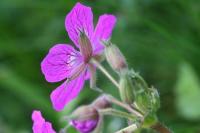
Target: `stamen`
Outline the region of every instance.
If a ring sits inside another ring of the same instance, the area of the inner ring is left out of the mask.
[[[92,48],[92,47],[91,43],[89,39],[85,33],[86,32],[80,32],[79,42],[80,48],[80,52],[82,53],[83,57],[85,63],[88,63],[90,59],[91,58],[93,53]]]

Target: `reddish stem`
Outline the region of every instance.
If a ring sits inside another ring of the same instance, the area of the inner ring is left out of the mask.
[[[159,132],[157,133],[172,133],[169,129],[160,123],[156,123],[155,125],[151,126],[151,128],[157,131]]]

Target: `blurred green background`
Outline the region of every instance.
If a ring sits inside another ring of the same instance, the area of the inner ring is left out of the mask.
[[[98,16],[104,13],[111,13],[117,16],[118,20],[112,38],[112,42],[116,43],[127,58],[130,67],[132,67],[142,75],[150,85],[154,85],[159,91],[161,99],[161,107],[158,113],[160,121],[165,124],[176,133],[200,133],[200,0],[85,0],[81,2],[93,8],[95,24],[97,22]],[[45,118],[52,122],[57,131],[67,123],[62,121],[61,117],[66,115],[79,105],[90,103],[99,94],[88,89],[88,82],[85,88],[76,100],[75,100],[62,112],[55,112],[51,106],[49,95],[54,88],[60,84],[53,84],[46,82],[40,70],[40,63],[48,51],[50,47],[57,43],[71,43],[65,30],[64,24],[65,16],[69,12],[76,2],[75,0],[1,0],[0,3],[0,133],[30,133],[32,124],[31,115],[33,109],[37,109],[41,110]],[[111,133],[123,126],[125,122],[121,119],[107,117],[107,122],[105,125],[105,133]],[[99,87],[106,91],[118,97],[113,85],[98,71],[98,79]],[[75,130],[70,129],[70,133],[75,133]],[[105,63],[108,69],[108,65]]]

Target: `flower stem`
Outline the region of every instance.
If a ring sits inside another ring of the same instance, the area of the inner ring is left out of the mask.
[[[172,133],[169,129],[159,122],[154,125],[150,127],[153,129],[154,129],[154,130],[159,132],[160,133]]]
[[[105,108],[107,109],[102,109],[98,110],[99,113],[103,115],[109,115],[125,118],[130,120],[134,120],[138,119],[134,116],[125,112],[111,108]]]
[[[128,133],[136,131],[138,128],[136,124],[133,124],[129,126],[120,130],[114,133]]]
[[[69,124],[68,125],[64,127],[64,128],[59,131],[59,133],[67,133],[68,128],[72,125]]]
[[[91,61],[93,64],[97,66],[97,68],[99,68],[105,75],[106,76],[107,76],[110,81],[119,89],[119,84],[118,83],[109,73],[100,63],[93,58],[92,57]]]
[[[138,117],[143,118],[143,115],[141,113],[134,109],[129,106],[129,105],[118,100],[112,96],[111,95],[107,95],[108,99],[108,100],[117,105],[120,106],[128,111],[132,113]]]

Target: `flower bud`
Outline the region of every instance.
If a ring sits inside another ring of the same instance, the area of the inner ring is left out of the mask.
[[[136,73],[132,70],[128,73],[130,73],[132,82],[134,86],[135,102],[136,106],[143,112],[156,112],[157,110],[160,106],[160,101],[158,91],[154,88],[149,88],[148,85],[142,77],[137,73]]]
[[[80,133],[89,133],[91,132],[95,129],[98,124],[99,120],[99,115],[95,107],[88,105],[86,106],[82,106],[76,109],[72,114],[71,125],[77,129]]]
[[[90,41],[86,34],[84,32],[80,32],[79,42],[78,40],[80,47],[80,51],[83,56],[84,60],[85,63],[89,62],[90,59],[92,55],[92,46]]]
[[[128,68],[127,62],[126,62],[125,58],[117,46],[109,42],[106,42],[105,53],[106,58],[110,66],[117,72],[121,72],[123,70]]]
[[[134,90],[133,86],[134,87],[132,83],[131,77],[129,76],[128,72],[121,74],[120,77],[119,86],[120,90],[120,94],[122,101],[128,104],[133,104],[134,100],[134,92],[133,88]]]
[[[92,104],[95,108],[100,109],[104,109],[112,106],[111,105],[111,104],[108,99],[106,95],[102,95],[98,97]]]
[[[147,112],[156,112],[157,110],[160,106],[160,102],[159,95],[156,89],[154,88],[149,88],[144,90],[140,89],[140,93],[138,90],[136,97],[136,100],[135,100],[138,107],[144,111]]]

